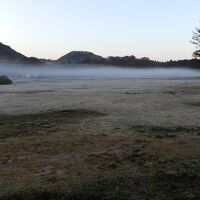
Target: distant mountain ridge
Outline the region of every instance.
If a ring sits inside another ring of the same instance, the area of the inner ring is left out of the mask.
[[[91,52],[83,51],[72,51],[67,54],[56,60],[56,63],[63,64],[100,64],[118,66],[139,67],[191,67],[200,68],[200,60],[196,59],[184,60],[173,61],[173,60],[165,62],[162,62],[151,60],[147,57],[140,58],[136,58],[134,55],[121,57],[119,56],[112,56],[105,58],[101,56],[95,54]]]
[[[46,64],[96,64],[109,65],[118,66],[139,67],[191,67],[200,68],[200,60],[196,59],[171,61],[163,62],[155,61],[151,60],[147,57],[140,58],[136,58],[134,55],[121,57],[119,56],[112,56],[105,58],[101,56],[95,54],[91,52],[85,51],[74,51],[70,52],[56,60],[40,59],[34,57],[30,57],[30,58],[14,50],[9,46],[6,45],[2,43],[0,43],[0,61],[12,62],[24,64],[31,64],[35,65]]]

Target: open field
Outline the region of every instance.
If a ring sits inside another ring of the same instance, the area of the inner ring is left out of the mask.
[[[150,79],[125,79],[87,79],[65,80],[56,82],[24,83],[17,83],[11,86],[0,86],[0,199],[13,199],[20,200],[24,199],[35,200],[50,199],[54,200],[69,199],[105,199],[168,200],[195,200],[200,199],[200,87],[200,79],[196,78]]]

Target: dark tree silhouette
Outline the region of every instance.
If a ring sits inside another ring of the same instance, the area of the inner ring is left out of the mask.
[[[200,58],[200,28],[196,28],[196,31],[193,32],[193,35],[191,43],[195,45],[197,50],[193,53],[193,56],[197,58]]]

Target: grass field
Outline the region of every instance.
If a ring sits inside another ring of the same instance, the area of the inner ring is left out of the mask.
[[[0,199],[14,199],[18,200],[27,199],[31,200],[48,199],[56,200],[67,199],[126,199],[179,200],[195,200],[200,199],[200,127],[173,127],[138,125],[131,125],[127,129],[126,134],[119,134],[116,127],[113,127],[113,131],[109,134],[102,132],[102,134],[92,134],[92,131],[83,133],[81,123],[84,120],[100,119],[108,114],[90,110],[79,109],[75,110],[51,111],[41,113],[21,115],[0,115],[0,150],[1,154],[0,161]]]

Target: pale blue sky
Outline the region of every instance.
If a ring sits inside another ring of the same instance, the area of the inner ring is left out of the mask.
[[[192,51],[194,50],[194,46],[189,43],[195,26],[200,25],[200,0],[0,0],[0,41],[11,46],[18,51],[28,56],[34,56],[42,58],[50,58],[55,59],[72,50],[87,50],[104,56],[115,55],[123,56],[132,54],[138,57],[148,56],[152,59],[162,60],[175,59],[191,58]]]

